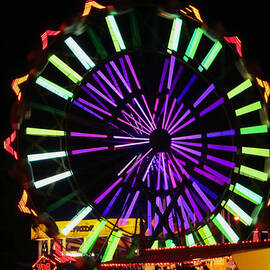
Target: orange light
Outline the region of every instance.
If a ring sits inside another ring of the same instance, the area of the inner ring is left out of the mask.
[[[95,1],[90,0],[86,0],[83,12],[81,16],[81,17],[85,17],[85,16],[89,15],[90,12],[92,7],[99,9],[103,9],[106,8],[106,7],[100,4],[99,4]]]
[[[234,220],[237,222],[240,221],[240,217],[238,216],[234,216]]]
[[[4,144],[4,149],[8,152],[17,160],[18,160],[18,156],[17,152],[9,145],[16,139],[17,132],[16,134],[16,130],[14,130],[10,136],[5,140],[3,144]]]
[[[48,44],[48,37],[51,36],[55,36],[61,33],[61,31],[60,30],[56,31],[51,30],[47,30],[41,35],[42,45],[42,50],[45,50],[47,48]]]
[[[25,80],[26,82],[29,76],[29,74],[28,74],[24,76],[19,78],[14,79],[11,86],[13,91],[14,91],[17,96],[19,102],[21,99],[21,91],[19,85],[25,82]]]
[[[256,80],[259,86],[265,89],[264,96],[265,102],[268,103],[270,94],[270,86],[269,82],[262,80],[257,77]]]
[[[21,212],[27,214],[34,214],[32,215],[37,216],[37,213],[32,209],[31,209],[28,207],[26,205],[28,201],[28,194],[26,190],[23,190],[23,193],[19,203],[18,202],[18,207]]]
[[[186,7],[185,10],[181,9],[180,8],[180,12],[191,18],[195,19],[200,22],[203,23],[204,23],[204,22],[201,17],[200,13],[198,9],[191,5],[188,6],[190,7]],[[189,13],[190,15],[190,16],[188,15]]]

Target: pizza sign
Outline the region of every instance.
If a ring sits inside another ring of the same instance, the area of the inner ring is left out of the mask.
[[[35,270],[56,270],[57,268],[56,263],[50,259],[43,255],[42,255],[32,267]]]

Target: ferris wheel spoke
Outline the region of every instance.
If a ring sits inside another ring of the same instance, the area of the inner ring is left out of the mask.
[[[196,203],[192,196],[192,195],[187,187],[185,187],[185,193],[188,199],[188,201],[189,201],[196,216],[199,222],[201,222],[203,219],[203,217],[199,209],[199,208]]]
[[[192,118],[184,123],[179,127],[170,133],[170,135],[172,135],[176,133],[177,132],[178,132],[187,126],[194,122],[195,122],[196,118],[194,117],[192,117]]]
[[[223,186],[224,184],[224,182],[217,177],[205,171],[204,171],[197,167],[194,167],[194,172],[195,172],[201,175],[202,176],[203,176],[209,180],[219,185]]]
[[[124,144],[120,144],[116,145],[113,146],[114,150],[126,148],[131,147],[137,146],[138,145],[147,144],[150,142],[146,141],[141,141],[143,142],[132,142]]]
[[[213,84],[211,84],[201,95],[193,104],[194,109],[195,108],[200,105],[202,101],[204,101],[207,96],[215,89],[215,85]]]
[[[194,158],[193,157],[178,149],[175,144],[172,144],[171,148],[178,154],[183,157],[184,157],[194,163],[198,165],[199,164],[199,160]]]
[[[166,130],[169,131],[171,126],[177,118],[179,115],[184,106],[184,105],[185,104],[181,103],[177,111],[174,115],[174,116],[170,122],[170,124],[169,122],[167,127]]]
[[[225,99],[221,98],[219,99],[215,102],[213,103],[209,106],[200,112],[199,115],[201,117],[205,115],[221,105],[224,104],[224,100]]]
[[[157,128],[155,123],[154,120],[154,119],[149,108],[149,106],[144,95],[142,94],[141,96],[145,105],[146,108],[149,116],[151,120],[152,125],[153,123],[154,128]]]
[[[143,131],[145,130],[138,128],[140,127],[135,126],[128,122],[127,122],[124,120],[118,117],[117,116],[117,120],[127,125],[128,126],[132,127],[132,128],[137,130],[147,135],[149,135],[151,134],[147,131]],[[145,129],[144,126],[143,128]]]
[[[178,104],[181,101],[185,95],[189,90],[195,82],[197,79],[197,75],[194,74],[189,81],[182,91],[177,99]]]
[[[178,120],[169,130],[168,128],[168,132],[170,135],[180,123],[191,113],[190,109],[188,109]]]

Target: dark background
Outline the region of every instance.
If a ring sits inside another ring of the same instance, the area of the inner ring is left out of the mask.
[[[0,23],[1,27],[1,66],[0,81],[1,85],[0,94],[1,113],[0,138],[0,161],[1,204],[0,211],[2,218],[0,229],[1,237],[0,260],[12,261],[13,256],[17,260],[23,261],[36,250],[27,240],[29,236],[29,225],[31,221],[19,214],[16,206],[21,195],[19,186],[7,176],[6,169],[12,159],[11,155],[3,151],[3,141],[12,131],[9,125],[9,111],[12,103],[16,101],[16,97],[11,88],[12,79],[25,75],[29,70],[27,56],[31,50],[42,47],[40,36],[46,29],[57,30],[62,23],[83,10],[84,0],[77,0],[17,1],[9,1],[2,2]],[[193,1],[187,2],[199,8],[203,20],[209,25],[228,36],[237,35],[242,42],[242,52],[251,71],[255,71],[259,78],[270,81],[270,69],[268,63],[270,59],[269,10],[269,4],[264,0],[250,1],[224,1],[219,0],[215,1]],[[115,2],[100,0],[97,2],[106,4]],[[164,0],[155,2],[170,3]],[[178,2],[176,0],[170,2]]]

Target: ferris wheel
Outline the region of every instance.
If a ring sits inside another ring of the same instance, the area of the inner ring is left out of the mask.
[[[31,108],[31,117],[22,123],[19,133],[21,143],[19,156],[27,158],[32,170],[32,191],[43,195],[45,208],[55,220],[70,219],[69,224],[60,232],[66,235],[83,219],[92,215],[100,220],[95,229],[99,230],[108,224],[107,220],[114,218],[112,237],[121,237],[124,226],[133,218],[145,220],[145,233],[151,246],[156,239],[173,239],[176,245],[214,244],[224,241],[235,243],[248,237],[268,196],[269,164],[269,125],[266,108],[266,99],[262,92],[260,81],[249,74],[243,63],[239,39],[220,36],[210,30],[202,20],[197,9],[191,6],[184,10],[167,10],[156,6],[136,5],[126,8],[106,7],[94,1],[86,1],[84,12],[70,25],[60,31],[48,30],[42,35],[43,45],[42,60],[31,74],[18,79],[14,85],[21,102],[27,101]],[[128,232],[131,237],[139,231]],[[231,43],[236,44],[237,51]]]

